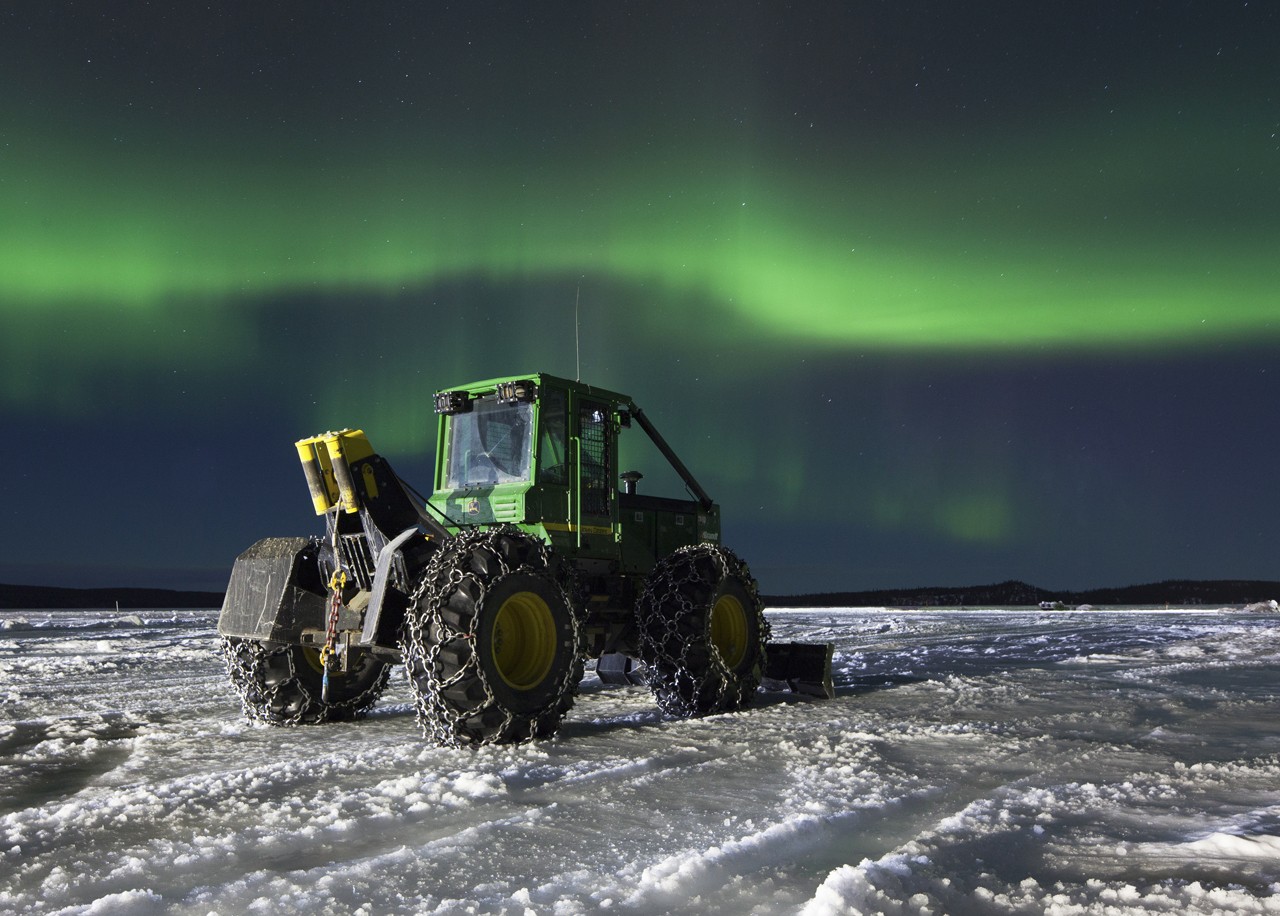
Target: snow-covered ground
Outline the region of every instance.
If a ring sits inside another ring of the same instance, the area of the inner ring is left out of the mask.
[[[286,730],[249,726],[241,718],[216,656],[214,612],[0,612],[0,912],[135,913],[761,913],[1280,913],[1280,617],[1213,613],[770,611],[776,638],[834,640],[838,698],[824,703],[765,693],[751,711],[690,721],[663,721],[644,688],[601,689],[590,676],[557,741],[473,752],[435,749],[420,740],[401,675],[370,718],[360,723]]]

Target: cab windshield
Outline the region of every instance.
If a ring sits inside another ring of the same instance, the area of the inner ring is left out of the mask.
[[[530,476],[533,405],[523,402],[504,404],[491,399],[472,400],[471,412],[455,414],[450,418],[451,426],[445,485],[449,489],[491,485],[528,480]]]

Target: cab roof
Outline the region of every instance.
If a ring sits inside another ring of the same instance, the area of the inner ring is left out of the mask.
[[[462,391],[472,396],[480,396],[495,391],[499,385],[523,381],[531,381],[540,388],[547,386],[568,389],[580,394],[624,405],[632,404],[632,398],[628,395],[595,386],[580,380],[572,380],[544,372],[536,372],[525,374],[494,378],[451,387],[441,391]]]

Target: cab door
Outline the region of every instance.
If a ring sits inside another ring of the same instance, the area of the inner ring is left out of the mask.
[[[616,490],[612,483],[616,477],[616,448],[617,436],[610,403],[579,396],[575,399],[573,449],[576,460],[576,486],[572,495],[572,524],[576,531],[581,555],[593,557],[613,557],[617,552],[617,543],[614,534],[617,519]]]

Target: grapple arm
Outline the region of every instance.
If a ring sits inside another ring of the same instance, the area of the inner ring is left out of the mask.
[[[258,542],[236,560],[219,622],[221,635],[292,644],[313,644],[330,629],[325,611],[332,594],[335,571],[342,570],[337,630],[350,634],[348,642],[372,648],[394,651],[410,584],[450,533],[411,497],[387,460],[375,452],[360,430],[341,430],[300,440],[296,445],[316,513],[325,517],[327,530],[324,538],[271,538]]]

